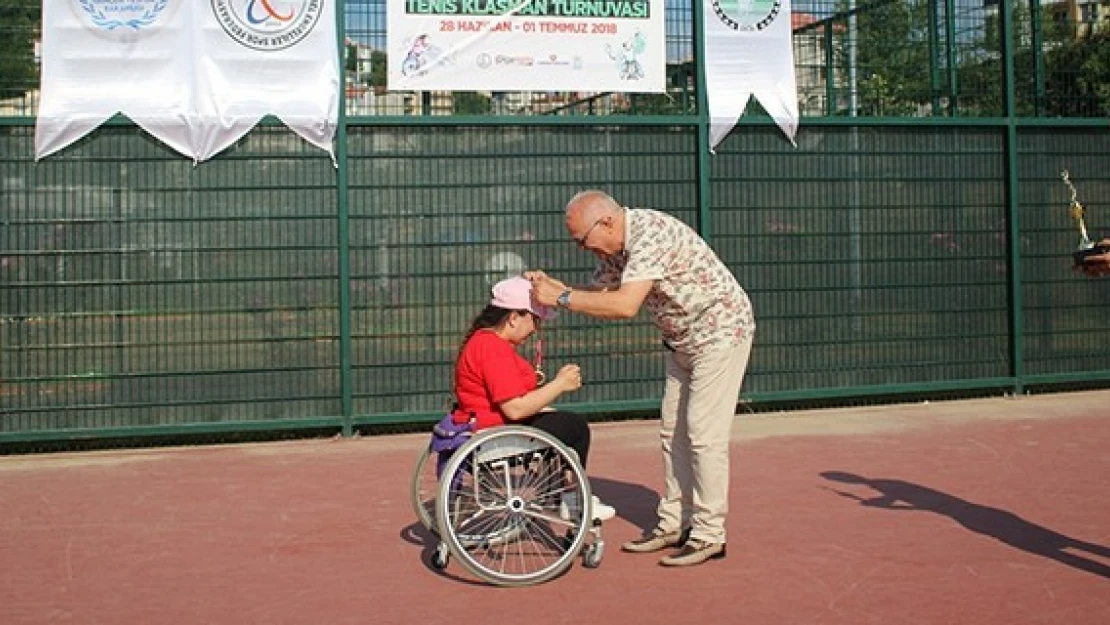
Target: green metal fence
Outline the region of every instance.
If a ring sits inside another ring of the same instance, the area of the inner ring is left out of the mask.
[[[583,188],[604,188],[627,204],[659,208],[700,228],[752,296],[760,326],[743,397],[756,402],[977,390],[1021,392],[1030,386],[1108,381],[1110,281],[1082,278],[1069,267],[1077,236],[1066,214],[1069,196],[1059,171],[1068,168],[1096,232],[1110,235],[1110,96],[1099,82],[1106,33],[1065,20],[1048,29],[1036,26],[1056,5],[976,7],[938,1],[795,5],[795,40],[803,118],[796,148],[759,115],[747,118],[713,156],[709,154],[691,5],[668,6],[669,96],[604,94],[377,94],[384,4],[348,1],[339,18],[355,55],[337,145],[338,165],[275,122],[259,127],[223,155],[194,167],[121,118],[40,164],[33,161],[35,91],[24,72],[0,73],[0,97],[8,98],[0,128],[0,442],[185,433],[330,428],[348,433],[360,425],[417,422],[446,408],[457,342],[496,279],[526,267],[542,267],[573,281],[586,279],[593,263],[562,231],[565,200]],[[646,317],[615,324],[566,314],[547,331],[547,366],[579,361],[588,380],[571,407],[587,411],[649,410],[657,405],[663,372],[657,336]],[[0,4],[0,59],[21,59],[20,42],[35,34],[34,8],[22,2]],[[1061,55],[1089,60],[1083,67],[1064,64]]]

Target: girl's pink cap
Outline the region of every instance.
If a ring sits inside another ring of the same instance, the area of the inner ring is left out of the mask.
[[[528,310],[543,320],[550,320],[556,317],[557,313],[553,308],[539,304],[532,296],[532,284],[526,279],[520,276],[516,276],[499,282],[493,286],[491,304],[509,310]]]

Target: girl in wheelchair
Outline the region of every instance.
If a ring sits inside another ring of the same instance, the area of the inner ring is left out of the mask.
[[[461,345],[455,369],[454,390],[457,403],[451,418],[458,425],[469,423],[474,431],[506,424],[527,425],[549,433],[575,452],[582,466],[586,468],[591,436],[586,418],[574,413],[554,410],[549,406],[564,393],[576,391],[582,384],[580,368],[577,364],[567,364],[560,369],[553,380],[545,384],[540,366],[542,358],[542,341],[537,338],[535,367],[521,356],[516,349],[540,329],[541,323],[556,316],[555,310],[532,301],[531,283],[522,277],[513,277],[494,285],[490,302],[474,320]],[[594,521],[603,521],[615,516],[615,509],[593,496],[590,507]],[[559,512],[566,518],[579,506],[577,501],[563,501]]]

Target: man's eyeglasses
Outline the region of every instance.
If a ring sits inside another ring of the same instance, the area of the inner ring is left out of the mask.
[[[575,242],[577,243],[579,247],[584,247],[590,235],[595,228],[602,222],[603,218],[598,218],[590,227],[580,238],[574,238]]]

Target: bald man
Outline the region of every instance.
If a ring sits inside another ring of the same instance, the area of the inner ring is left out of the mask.
[[[599,258],[590,286],[571,287],[539,270],[524,274],[533,284],[533,294],[539,303],[603,319],[630,319],[645,305],[662,335],[665,350],[666,378],[661,411],[661,435],[665,490],[657,508],[657,526],[647,536],[622,544],[622,550],[637,553],[677,550],[659,560],[665,566],[689,566],[726,556],[725,518],[728,510],[730,429],[753,342],[755,323],[751,303],[738,281],[708,245],[692,228],[675,218],[655,210],[624,207],[603,191],[591,190],[577,194],[567,203],[565,225],[573,241]]]

